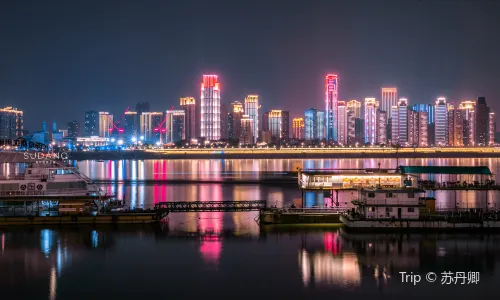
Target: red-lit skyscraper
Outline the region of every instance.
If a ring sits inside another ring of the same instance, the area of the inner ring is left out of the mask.
[[[201,120],[200,125],[201,137],[203,137],[207,140],[220,140],[221,136],[220,94],[220,85],[217,75],[203,75],[203,80],[201,84],[200,118]]]
[[[326,127],[326,137],[327,141],[331,141],[338,142],[338,74],[328,74],[325,78],[325,95]]]

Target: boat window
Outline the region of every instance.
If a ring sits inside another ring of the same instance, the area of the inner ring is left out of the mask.
[[[394,197],[393,193],[388,193],[387,192],[386,197],[390,198]]]
[[[415,194],[413,193],[408,193],[408,198],[415,198]]]
[[[375,193],[368,193],[368,197],[373,198],[375,197]]]
[[[412,207],[410,207],[406,210],[408,210],[408,212],[414,212],[414,208]]]
[[[32,170],[28,170],[28,174],[31,175],[32,174]]]
[[[386,210],[386,212],[392,212],[393,210],[393,208],[391,207],[387,207]]]
[[[369,211],[371,212],[375,212],[375,207],[370,207]]]

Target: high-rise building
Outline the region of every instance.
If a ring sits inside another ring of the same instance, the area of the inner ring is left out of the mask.
[[[325,78],[325,101],[326,123],[326,136],[327,142],[338,142],[338,107],[337,109],[338,101],[338,74],[328,74]]]
[[[142,115],[143,112],[150,112],[150,103],[148,102],[139,102],[136,104],[136,108],[135,111],[136,111],[138,116]]]
[[[464,118],[463,128],[464,132],[463,131],[464,146],[475,146],[476,144],[475,138],[476,138],[475,128],[476,126],[476,108],[475,101],[462,101],[457,109],[461,110]]]
[[[378,101],[374,98],[365,98],[365,113],[364,124],[365,128],[364,133],[365,139],[365,143],[373,145],[376,144],[376,113],[379,105]]]
[[[229,139],[228,138],[228,131],[229,127],[228,120],[228,114],[227,109],[225,104],[221,104],[220,106],[220,110],[221,130],[221,135],[220,139],[225,140]]]
[[[348,133],[347,130],[348,125],[347,121],[348,115],[348,110],[345,101],[338,101],[338,110],[337,108],[338,114],[338,143],[342,145],[346,145],[347,143],[347,137]]]
[[[154,143],[158,142],[162,142],[162,136],[167,130],[162,126],[164,113],[160,112],[143,112],[140,116],[140,133],[141,137],[144,137],[144,142],[150,142]]]
[[[68,137],[71,138],[75,139],[76,137],[80,137],[80,124],[78,121],[74,120],[67,123],[67,125]]]
[[[429,104],[416,104],[412,105],[412,110],[419,112],[427,112],[428,114],[428,123],[430,124],[435,122],[435,110],[434,112],[435,107],[433,105]]]
[[[396,145],[399,143],[399,116],[398,106],[396,105],[391,107],[391,117],[389,122],[391,126],[391,136],[390,134],[391,140],[391,144]]]
[[[113,115],[108,112],[101,112],[103,111],[99,112],[99,125],[98,129],[99,135],[101,137],[107,138],[105,137],[110,137],[112,132],[113,132]]]
[[[360,145],[365,143],[365,125],[364,119],[359,118],[355,118],[355,143],[356,145]]]
[[[490,109],[487,105],[485,97],[478,97],[476,105],[475,114],[476,112],[475,119],[475,145],[480,146],[487,146],[488,144],[489,117]]]
[[[397,105],[398,109],[398,118],[397,122],[398,134],[398,142],[397,144],[404,146],[408,145],[408,100],[405,98],[400,98]]]
[[[454,127],[453,128],[453,133],[454,137],[452,138],[453,143],[448,146],[463,147],[464,145],[464,124],[466,119],[465,114],[465,110],[462,110],[454,107],[453,112],[453,120],[449,120],[449,124]]]
[[[387,112],[385,111],[377,110],[376,117],[376,144],[382,145],[386,145],[387,143]]]
[[[294,140],[295,139],[301,140],[304,139],[304,127],[305,129],[304,119],[302,118],[294,118],[292,122],[293,136]]]
[[[280,110],[272,110],[267,113],[268,117],[268,129],[271,133],[272,137],[274,141],[287,141],[289,138],[289,112]]]
[[[135,138],[137,139],[139,134],[138,129],[139,122],[138,113],[135,111],[126,111],[124,117],[124,131],[125,135],[131,138]]]
[[[325,139],[326,114],[324,111],[319,110],[312,108],[305,110],[305,122],[304,120],[305,125],[304,136],[305,140],[321,140]]]
[[[356,122],[355,112],[353,111],[349,111],[348,109],[347,118],[347,145],[355,145],[356,143]]]
[[[494,112],[490,112],[489,114],[488,131],[488,145],[491,146],[495,144],[495,116]]]
[[[241,121],[244,111],[243,110],[243,104],[240,102],[236,101],[232,103],[231,104],[231,110],[228,115],[228,138],[231,139],[239,139],[240,137]]]
[[[448,140],[448,105],[444,97],[439,97],[435,103],[435,142],[436,146],[447,146]]]
[[[397,106],[398,100],[398,92],[397,88],[393,87],[382,87],[381,90],[381,99],[380,110],[383,111],[387,112],[388,115],[393,106]]]
[[[448,146],[454,146],[458,143],[454,140],[457,136],[455,125],[456,119],[456,111],[453,103],[448,103]]]
[[[166,112],[166,120],[165,125],[166,135],[166,139],[165,143],[176,143],[186,139],[185,129],[186,129],[186,110],[170,110]]]
[[[23,111],[17,109],[12,107],[6,107],[0,110],[0,138],[9,139],[14,139],[23,136]]]
[[[428,113],[424,111],[420,112],[413,110],[407,110],[408,118],[408,140],[407,145],[413,147],[428,147]]]
[[[356,100],[351,100],[347,102],[347,109],[348,111],[352,111],[354,114],[354,118],[361,118],[361,102]]]
[[[185,139],[189,140],[195,139],[197,136],[196,130],[197,126],[196,102],[194,97],[184,97],[180,99],[180,103],[181,109],[185,111]]]
[[[201,119],[200,126],[201,136],[207,140],[220,140],[221,136],[221,117],[220,112],[221,96],[220,83],[217,75],[203,75],[203,80],[201,84],[201,108],[200,106]]]
[[[248,115],[243,115],[241,119],[241,126],[240,124],[241,129],[239,139],[240,144],[243,145],[253,144],[254,142],[253,138],[255,134],[253,132],[254,127],[253,124],[253,118],[252,118]]]
[[[85,124],[84,126],[85,136],[91,137],[89,136],[99,136],[99,112],[95,111],[96,110],[92,110],[90,111],[86,111],[85,114]]]
[[[258,142],[257,141],[259,128],[259,96],[257,95],[249,95],[245,98],[244,105],[245,103],[244,113],[254,120],[252,124],[253,126],[252,134],[254,135],[253,138],[254,143]]]

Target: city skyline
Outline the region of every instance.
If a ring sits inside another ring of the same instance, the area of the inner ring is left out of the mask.
[[[401,96],[407,97],[413,103],[430,103],[442,95],[455,102],[485,96],[495,112],[500,109],[496,99],[500,93],[496,80],[500,75],[500,67],[496,58],[500,40],[495,29],[500,27],[499,1],[379,1],[361,6],[347,1],[312,1],[290,6],[287,14],[282,14],[281,6],[273,4],[221,1],[166,4],[156,0],[143,3],[131,1],[87,1],[79,6],[77,15],[67,2],[54,0],[47,3],[10,2],[2,4],[0,34],[4,41],[0,53],[0,106],[14,106],[26,112],[25,128],[37,130],[42,121],[64,123],[74,119],[82,121],[81,112],[92,109],[108,111],[137,102],[150,102],[154,110],[164,110],[178,103],[179,97],[192,96],[197,97],[199,93],[199,79],[202,74],[217,73],[223,83],[222,102],[243,101],[247,94],[259,94],[263,112],[279,108],[289,110],[292,116],[300,115],[308,107],[324,107],[324,84],[319,78],[330,72],[340,74],[339,100],[362,99],[366,97],[379,97],[381,86],[396,86]],[[339,28],[334,39],[325,39],[333,28]],[[204,26],[217,29],[215,34],[205,34]],[[244,19],[259,19],[258,24],[249,25]],[[203,21],[206,14],[214,16],[208,23]],[[332,18],[328,11],[336,11],[340,17]],[[366,16],[370,16],[370,25],[365,22]],[[247,14],[248,18],[240,18],[241,13]]]

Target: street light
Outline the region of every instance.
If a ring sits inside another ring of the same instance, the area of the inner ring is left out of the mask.
[[[131,140],[131,141],[135,143],[137,140],[137,138],[136,137],[132,137]]]
[[[144,136],[140,136],[140,139],[143,140],[144,140]]]
[[[124,142],[124,141],[120,139],[119,141],[118,139],[118,145],[122,145]]]

